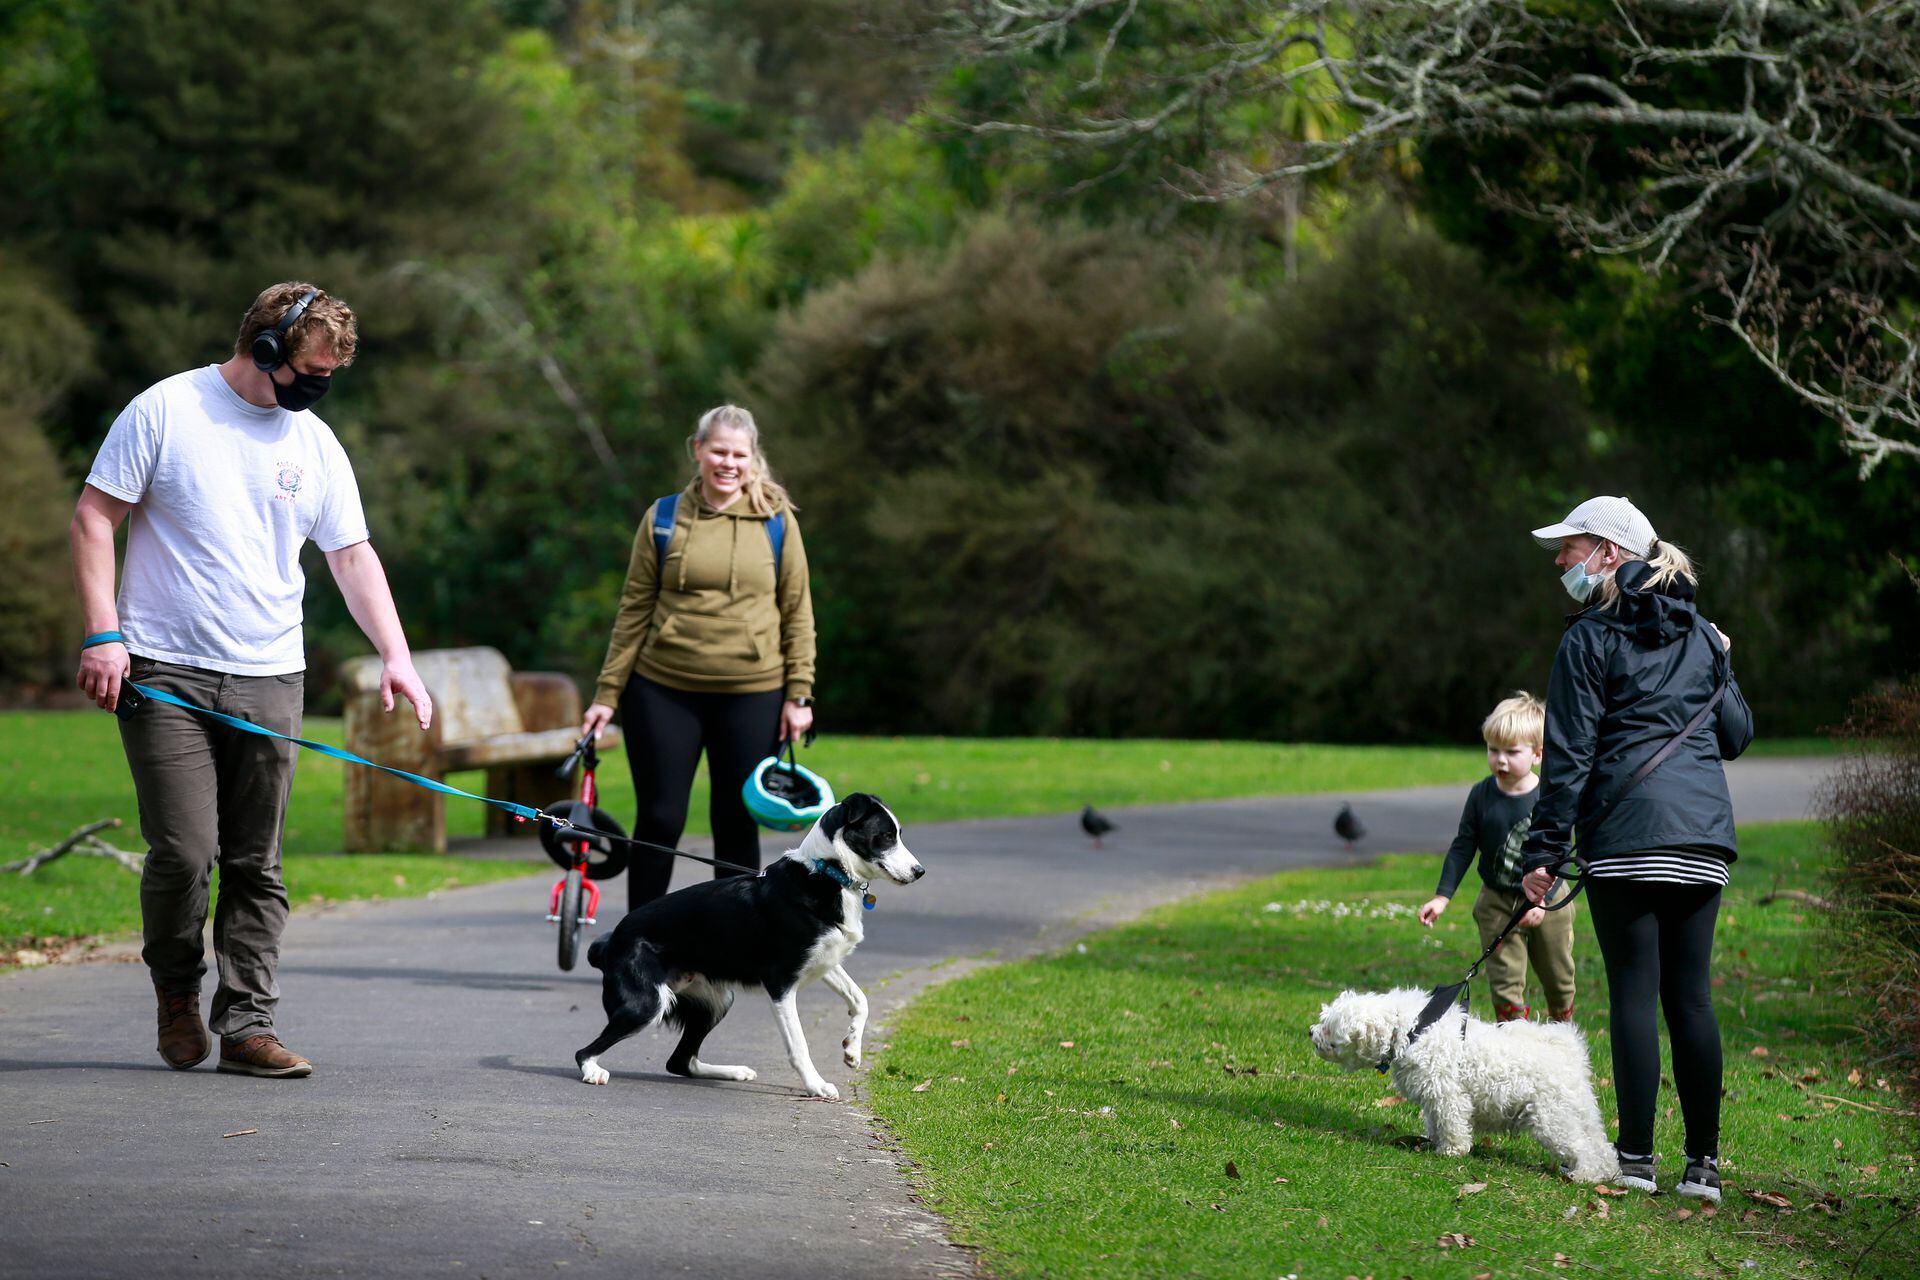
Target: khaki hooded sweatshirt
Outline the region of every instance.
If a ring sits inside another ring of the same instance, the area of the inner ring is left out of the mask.
[[[794,514],[787,510],[782,561],[777,580],[766,516],[751,513],[743,496],[719,512],[706,507],[695,482],[683,491],[664,559],[657,559],[651,505],[640,523],[605,663],[596,683],[594,701],[614,706],[633,673],[683,691],[743,693],[783,690],[788,698],[811,695],[815,669],[815,636],[806,553]]]

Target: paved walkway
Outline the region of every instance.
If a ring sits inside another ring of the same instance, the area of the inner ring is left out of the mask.
[[[579,1085],[571,1055],[600,1029],[597,971],[558,972],[543,876],[409,901],[351,906],[295,917],[286,936],[281,1024],[290,1042],[318,1062],[312,1079],[276,1082],[165,1069],[152,1048],[152,990],[138,964],[90,964],[0,975],[0,1275],[25,1277],[678,1275],[724,1277],[970,1277],[972,1261],[911,1198],[898,1158],[872,1124],[836,1055],[844,1015],[822,986],[801,994],[814,1060],[854,1101],[817,1104],[799,1093],[763,1000],[745,996],[709,1044],[717,1060],[748,1062],[762,1071],[753,1085],[688,1082],[662,1074],[672,1032],[636,1037],[609,1054],[610,1088]],[[1096,853],[1066,817],[907,827],[908,841],[930,872],[916,887],[881,886],[867,941],[849,966],[882,1017],[952,967],[940,962],[994,950],[1002,958],[1053,948],[1080,931],[1219,883],[1296,866],[1337,864],[1389,850],[1439,849],[1451,837],[1464,787],[1254,800],[1115,811],[1121,829]],[[1759,760],[1731,767],[1737,811],[1744,822],[1805,816],[1821,763]],[[1341,800],[1350,799],[1372,832],[1352,856],[1329,830]],[[705,870],[685,863],[681,883]]]

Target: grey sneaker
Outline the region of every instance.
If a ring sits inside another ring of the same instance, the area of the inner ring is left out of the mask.
[[[1620,1185],[1654,1194],[1658,1192],[1655,1170],[1656,1157],[1652,1155],[1630,1155],[1624,1152],[1618,1152],[1620,1173],[1613,1181]]]
[[[1674,1189],[1681,1196],[1698,1198],[1717,1204],[1721,1201],[1722,1191],[1716,1156],[1688,1157],[1684,1177]]]

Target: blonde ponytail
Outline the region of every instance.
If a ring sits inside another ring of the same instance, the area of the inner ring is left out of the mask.
[[[1629,549],[1615,544],[1624,560],[1644,560],[1652,571],[1643,586],[1644,590],[1657,591],[1683,578],[1690,585],[1697,585],[1697,574],[1687,553],[1681,548],[1668,542],[1656,539],[1650,549],[1651,554],[1644,557],[1637,555]],[[1614,574],[1609,574],[1600,583],[1598,588],[1602,607],[1611,608],[1617,606],[1619,593]]]

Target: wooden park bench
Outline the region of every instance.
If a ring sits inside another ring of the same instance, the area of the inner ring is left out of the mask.
[[[371,760],[441,781],[452,771],[486,769],[485,795],[541,808],[571,795],[574,781],[555,778],[554,771],[576,742],[584,709],[573,679],[562,673],[513,671],[499,650],[478,647],[414,653],[413,661],[433,700],[433,719],[428,731],[421,731],[411,708],[401,697],[390,714],[381,710],[379,688],[382,663],[376,655],[352,659],[342,665],[346,748]],[[346,771],[345,847],[347,851],[446,850],[445,796],[375,770],[349,766]],[[501,809],[486,806],[487,835],[534,835],[534,823],[521,823]],[[599,742],[602,750],[618,743],[618,731],[608,729]]]

